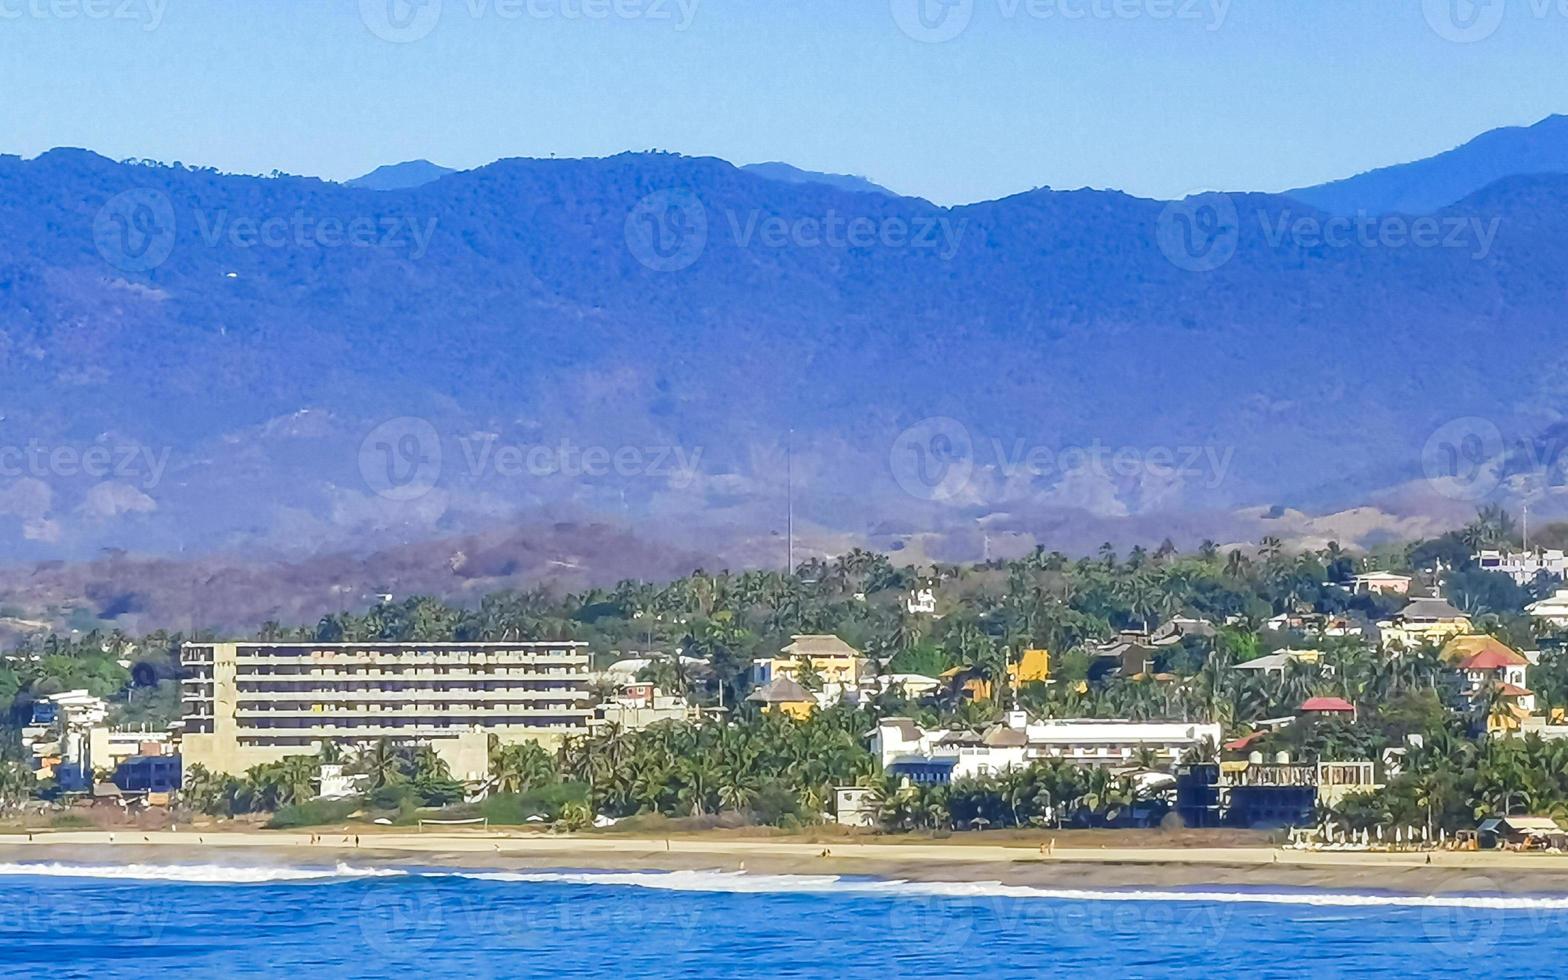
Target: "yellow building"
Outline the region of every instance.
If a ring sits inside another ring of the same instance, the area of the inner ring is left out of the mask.
[[[1424,597],[1413,600],[1391,620],[1379,624],[1384,647],[1398,646],[1408,649],[1415,649],[1425,644],[1440,646],[1452,637],[1473,632],[1473,625],[1467,616],[1439,597]]]
[[[754,691],[748,696],[747,700],[763,705],[764,713],[781,714],[800,720],[807,718],[816,707],[817,702],[814,696],[791,678],[780,676]]]
[[[860,652],[835,635],[827,634],[800,634],[792,636],[792,642],[784,647],[777,657],[760,659],[753,663],[753,679],[756,684],[765,686],[781,676],[797,680],[801,665],[809,663],[812,670],[826,685],[835,685],[845,689],[856,687],[868,670],[866,662]]]
[[[1050,678],[1050,655],[1045,649],[1026,649],[1007,663],[1008,688],[1012,691],[1017,692],[1022,684],[1044,682]],[[992,696],[992,685],[973,664],[946,670],[940,676],[951,695],[965,700],[988,701]]]
[[[1018,690],[1023,684],[1043,682],[1050,678],[1050,653],[1044,649],[1024,649],[1008,666],[1009,683],[1014,691]]]

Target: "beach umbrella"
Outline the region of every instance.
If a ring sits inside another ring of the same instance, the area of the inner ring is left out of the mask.
[[[1382,825],[1378,825],[1376,830],[1376,834],[1378,842],[1382,842],[1384,838],[1383,829]]]

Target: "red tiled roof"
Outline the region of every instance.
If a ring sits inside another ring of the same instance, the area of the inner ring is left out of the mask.
[[[1514,697],[1530,695],[1532,692],[1516,685],[1505,683],[1497,685],[1497,689],[1502,695],[1507,696]]]
[[[1521,666],[1529,663],[1524,657],[1506,648],[1498,647],[1489,647],[1462,661],[1459,665],[1460,669],[1471,670],[1494,670],[1509,666]]]
[[[1245,749],[1254,742],[1266,735],[1266,732],[1259,731],[1251,733],[1228,742],[1224,743],[1223,748],[1228,751],[1240,751]]]
[[[1306,712],[1354,712],[1354,707],[1350,703],[1338,697],[1324,696],[1310,698],[1301,705],[1299,710]]]

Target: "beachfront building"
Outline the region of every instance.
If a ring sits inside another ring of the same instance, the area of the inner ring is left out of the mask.
[[[488,777],[488,737],[493,734],[505,742],[532,740],[553,748],[568,736],[586,733],[589,716],[586,643],[554,642],[187,643],[182,649],[184,722],[181,749],[186,768],[199,764],[214,772],[239,773],[254,765],[316,752],[324,741],[352,749],[386,738],[405,744],[430,744],[448,764],[455,779],[474,780]]]
[[[1032,722],[1021,712],[1010,712],[1005,721],[982,732],[943,728],[923,729],[910,718],[885,717],[868,737],[885,770],[892,772],[924,773],[944,768],[951,778],[986,776],[1045,760],[1061,760],[1077,766],[1106,767],[1129,765],[1140,749],[1152,749],[1162,764],[1174,765],[1183,755],[1207,742],[1217,747],[1221,737],[1220,725],[1191,722],[1145,722],[1093,719],[1048,719]]]

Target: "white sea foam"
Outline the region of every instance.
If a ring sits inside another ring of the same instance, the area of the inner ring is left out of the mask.
[[[1159,889],[1102,890],[1050,888],[995,882],[929,882],[851,878],[829,875],[770,875],[739,872],[690,870],[669,872],[645,871],[621,872],[456,872],[458,876],[493,881],[639,887],[662,890],[737,893],[820,893],[955,899],[992,898],[1049,899],[1070,901],[1175,902],[1288,905],[1324,907],[1408,907],[1421,908],[1568,909],[1568,896],[1412,895],[1343,893],[1323,891],[1280,892]]]
[[[315,881],[404,875],[402,870],[352,867],[341,863],[332,868],[317,867],[156,864],[88,865],[53,863],[0,863],[0,876],[31,876],[222,884],[241,884],[298,881]]]
[[[1336,908],[1383,907],[1525,910],[1568,910],[1568,896],[1431,895],[1363,894],[1305,890],[1288,892],[1157,889],[1075,889],[1006,884],[998,881],[931,882],[818,875],[758,874],[716,870],[648,871],[488,871],[430,870],[415,873],[426,878],[457,878],[504,883],[631,887],[670,891],[761,894],[828,894],[964,900],[999,898],[1010,899],[1109,902],[1183,902],[1217,904],[1262,904]],[[392,868],[355,867],[339,863],[334,868],[316,867],[153,864],[87,865],[51,863],[0,863],[0,877],[27,875],[57,877],[220,884],[244,884],[286,882],[324,882],[362,878],[410,876],[410,871]]]

